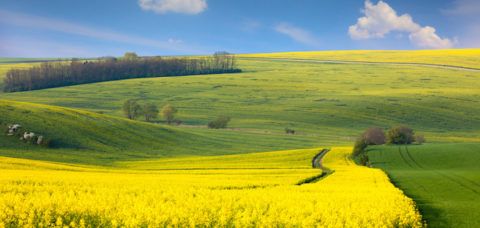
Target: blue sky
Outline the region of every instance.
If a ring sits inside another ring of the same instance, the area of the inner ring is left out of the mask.
[[[480,1],[476,0],[332,0],[152,0],[91,0],[75,1],[59,0],[37,1],[18,0],[12,1],[0,0],[0,57],[74,57],[119,56],[126,52],[134,51],[141,55],[186,55],[209,54],[219,50],[224,50],[234,53],[255,53],[301,51],[344,50],[372,49],[379,50],[395,50],[461,48],[480,48]]]

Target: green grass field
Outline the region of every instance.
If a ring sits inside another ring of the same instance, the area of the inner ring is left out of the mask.
[[[368,155],[374,167],[386,171],[395,185],[404,191],[406,195],[415,200],[430,227],[480,227],[480,219],[478,215],[480,208],[480,164],[480,143],[453,144],[434,144],[418,146],[376,146],[368,150]]]
[[[480,83],[480,72],[470,72],[422,67],[378,65],[314,63],[267,60],[239,60],[243,73],[231,74],[137,79],[107,82],[34,91],[2,94],[0,99],[22,101],[74,108],[121,117],[121,105],[127,99],[136,99],[142,102],[151,102],[161,106],[171,104],[179,109],[178,118],[188,124],[205,125],[219,114],[230,116],[232,120],[229,126],[237,128],[260,129],[281,132],[287,127],[292,128],[298,133],[337,136],[355,137],[363,130],[373,125],[388,128],[394,125],[409,125],[419,132],[424,133],[430,142],[479,141],[480,118],[476,114],[480,112]]]
[[[104,165],[111,165],[117,161],[123,161],[142,160],[169,157],[222,155],[270,151],[285,149],[311,148],[329,145],[349,145],[348,141],[337,139],[329,139],[314,137],[268,134],[202,129],[191,129],[163,126],[77,110],[66,108],[0,100],[0,122],[8,124],[20,124],[26,129],[43,135],[54,140],[54,149],[49,149],[34,145],[29,145],[3,133],[0,136],[0,155],[7,156],[62,162]]]

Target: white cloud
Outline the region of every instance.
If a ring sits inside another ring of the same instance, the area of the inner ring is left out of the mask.
[[[437,49],[446,48],[451,48],[453,47],[453,43],[448,39],[442,39],[435,33],[435,29],[434,28],[429,26],[425,26],[419,30],[410,34],[409,38],[416,46],[426,48],[439,48]]]
[[[314,46],[318,46],[318,41],[312,36],[310,32],[298,27],[296,27],[287,23],[281,23],[274,27],[274,30],[278,32],[289,36],[293,39],[299,42],[309,45]]]
[[[365,1],[365,8],[361,11],[366,15],[358,19],[356,24],[349,27],[349,34],[352,39],[358,39],[381,38],[393,31],[404,32],[410,33],[409,38],[414,45],[424,48],[453,48],[453,42],[446,38],[442,39],[436,34],[434,28],[429,26],[422,27],[413,21],[412,16],[405,14],[398,16],[395,10],[386,3],[380,0],[376,5],[372,4],[369,0]]]
[[[169,12],[189,14],[197,14],[203,12],[207,7],[206,0],[139,0],[138,3],[140,7],[144,10],[151,10],[157,13],[163,14]]]
[[[83,36],[106,41],[110,41],[143,46],[179,52],[190,53],[194,51],[187,48],[181,45],[181,42],[177,42],[173,43],[167,40],[163,41],[120,33],[102,28],[98,28],[81,25],[65,21],[33,16],[1,10],[0,11],[0,23],[4,23],[12,25],[37,29],[54,31]]]

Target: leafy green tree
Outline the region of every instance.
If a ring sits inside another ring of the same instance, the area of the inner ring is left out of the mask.
[[[405,126],[396,126],[391,129],[387,132],[386,141],[387,144],[410,144],[415,141],[414,131],[409,127]]]
[[[156,105],[149,103],[143,105],[143,113],[146,122],[150,122],[150,120],[157,117],[159,113],[159,111]]]
[[[141,107],[136,101],[130,99],[130,100],[125,101],[122,107],[122,112],[123,110],[124,114],[128,119],[135,120],[141,113],[142,112]]]
[[[178,111],[177,109],[169,104],[168,104],[164,106],[161,112],[162,112],[162,118],[168,122],[168,124],[169,124],[174,121],[175,117],[175,115]]]
[[[215,119],[208,124],[208,128],[212,128],[217,129],[222,128],[226,128],[227,125],[231,118],[226,116],[220,115],[215,118],[217,119]]]

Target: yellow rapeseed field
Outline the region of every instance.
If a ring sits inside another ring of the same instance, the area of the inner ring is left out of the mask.
[[[191,168],[173,165],[162,170],[149,171],[123,168],[113,169],[85,167],[76,167],[68,165],[9,158],[0,158],[0,227],[220,227],[422,227],[421,217],[412,201],[390,183],[386,175],[380,170],[357,166],[347,158],[352,148],[333,148],[325,157],[323,164],[335,172],[315,183],[296,185],[300,180],[313,176],[319,175],[321,170],[309,168],[312,156],[320,150],[297,150],[265,153],[277,161],[262,168],[258,165],[263,155],[243,155],[254,159],[239,159],[239,164],[245,164],[244,169],[238,165],[232,168],[225,167],[215,168],[212,161],[216,159],[221,163],[222,157],[227,161],[242,155],[228,156],[218,156],[203,162],[205,168],[201,168],[202,161]],[[248,166],[256,160],[256,165]],[[272,164],[279,164],[277,169]]]
[[[480,49],[448,49],[444,50],[424,50],[402,51],[376,51],[366,50],[344,51],[323,51],[301,52],[276,53],[256,54],[250,54],[240,55],[240,57],[252,57],[275,58],[307,59],[318,60],[356,61],[363,62],[376,62],[399,63],[412,63],[429,64],[455,66],[480,69]]]

